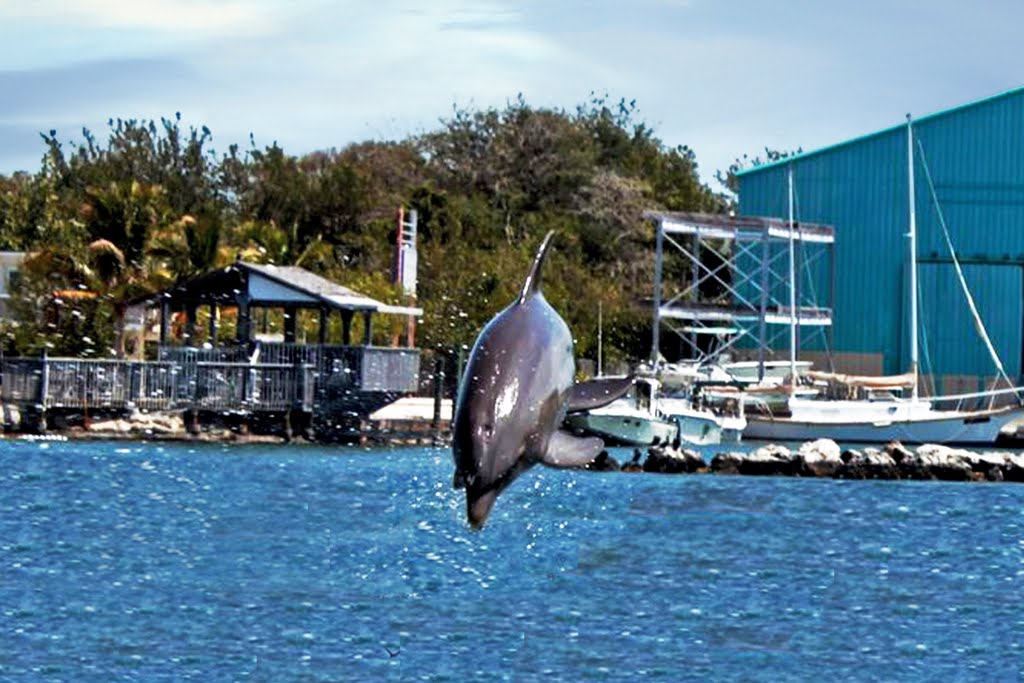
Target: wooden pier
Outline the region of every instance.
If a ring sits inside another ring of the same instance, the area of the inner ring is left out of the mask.
[[[72,424],[95,415],[134,411],[188,413],[197,417],[235,415],[253,421],[285,421],[284,429],[296,427],[317,433],[318,438],[344,438],[344,431],[358,430],[360,420],[387,403],[418,390],[420,351],[407,348],[258,343],[250,349],[243,347],[210,348],[160,347],[157,361],[62,358],[7,358],[0,362],[0,400],[8,409],[5,414],[19,414],[18,424],[4,424],[7,429],[35,431],[46,429],[51,420]]]

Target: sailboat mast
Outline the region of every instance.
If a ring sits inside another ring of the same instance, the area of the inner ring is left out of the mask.
[[[918,398],[918,322],[916,222],[912,117],[908,112],[907,117],[907,156],[908,178],[908,232],[910,259],[909,291],[910,295],[910,319],[909,323],[910,345],[910,371],[913,380],[912,391],[912,398],[915,402]]]
[[[790,317],[790,383],[796,385],[796,362],[797,351],[796,346],[797,330],[796,295],[795,252],[795,227],[793,165],[792,160],[788,165],[788,209],[789,241],[789,295]]]

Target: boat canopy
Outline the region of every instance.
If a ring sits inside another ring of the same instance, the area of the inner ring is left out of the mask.
[[[818,371],[809,371],[804,374],[809,378],[818,381],[832,382],[846,385],[871,389],[887,389],[908,388],[914,385],[914,373],[886,376],[869,376],[822,372]]]

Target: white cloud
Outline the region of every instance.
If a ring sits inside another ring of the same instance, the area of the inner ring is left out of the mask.
[[[0,99],[0,124],[17,125],[6,137],[59,124],[73,131],[111,116],[157,117],[181,111],[187,121],[211,126],[222,149],[229,140],[245,143],[251,130],[260,145],[277,139],[293,155],[372,137],[400,137],[432,128],[456,106],[501,107],[521,92],[532,106],[574,108],[594,92],[637,102],[639,115],[667,145],[686,144],[695,149],[705,181],[742,153],[758,153],[765,146],[810,149],[898,122],[904,111],[925,113],[1018,85],[1024,60],[1014,33],[1021,12],[1011,0],[1002,0],[1007,19],[981,32],[982,16],[948,0],[921,33],[917,8],[895,10],[880,0],[863,0],[862,5],[813,5],[785,10],[749,0],[721,4],[696,0],[639,0],[635,3],[526,0],[292,0],[0,0],[0,83],[9,97]],[[0,151],[0,172],[8,164]]]
[[[257,2],[194,0],[36,0],[29,2],[18,0],[0,0],[0,17],[13,21],[28,20],[75,24],[83,30],[96,29],[140,29],[161,32],[187,31],[191,34],[235,33],[266,29],[273,25],[272,5]]]

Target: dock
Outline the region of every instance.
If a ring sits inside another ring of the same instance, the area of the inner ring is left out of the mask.
[[[319,440],[351,440],[361,432],[362,421],[378,409],[419,390],[420,353],[417,349],[384,347],[257,343],[251,351],[245,347],[203,348],[161,347],[157,361],[65,358],[6,358],[0,361],[0,394],[6,431],[42,432],[87,424],[92,420],[140,412],[181,413],[189,430],[195,432],[205,424],[227,422],[255,432],[280,432],[288,437],[300,433]]]

